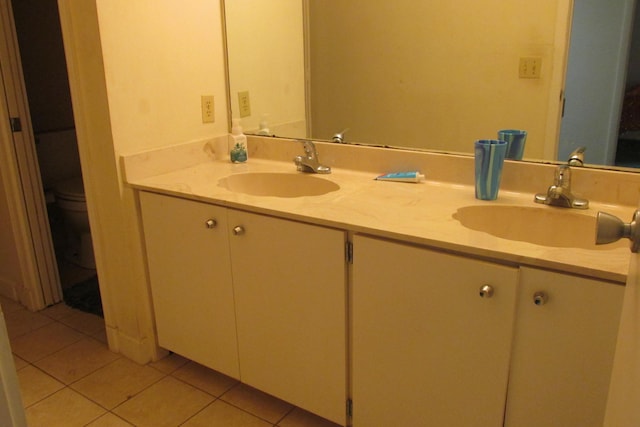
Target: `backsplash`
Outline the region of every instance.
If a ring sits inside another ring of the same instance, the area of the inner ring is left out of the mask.
[[[346,145],[317,141],[316,145],[321,162],[335,169],[346,169],[364,172],[371,172],[372,176],[395,171],[418,170],[425,174],[427,180],[444,182],[459,185],[474,186],[474,160],[472,156],[431,152],[424,152],[356,145]],[[572,167],[572,191],[581,197],[602,203],[636,207],[640,201],[640,173],[625,172],[612,170]],[[129,179],[169,172],[216,159],[215,149],[217,141],[226,141],[227,135],[216,138],[201,140],[132,155],[123,156],[123,163],[138,166],[126,170],[135,170],[136,177],[128,176]],[[514,161],[506,160],[504,167],[501,185],[501,190],[532,194],[532,204],[534,194],[546,191],[553,182],[556,165],[552,164]],[[302,154],[302,146],[298,141],[286,139],[248,135],[249,157],[288,162],[294,171],[293,157]]]

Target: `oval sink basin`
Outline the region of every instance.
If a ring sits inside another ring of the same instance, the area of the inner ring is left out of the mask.
[[[546,207],[532,207],[499,205],[491,206],[479,205],[463,207],[457,210],[452,216],[465,227],[473,230],[485,232],[494,236],[510,240],[526,242],[544,246],[606,250],[621,247],[628,247],[628,242],[620,241],[605,245],[595,245],[596,223],[596,217],[577,213],[569,209]]]
[[[296,173],[254,172],[250,172],[231,175],[220,180],[219,185],[231,191],[257,196],[267,196],[288,198],[308,196],[317,196],[326,194],[339,189],[339,185],[331,181],[308,174]]]

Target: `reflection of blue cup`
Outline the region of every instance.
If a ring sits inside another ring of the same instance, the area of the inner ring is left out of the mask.
[[[504,160],[508,145],[506,141],[502,140],[479,140],[475,142],[474,152],[475,154],[475,190],[476,198],[483,200],[496,200],[498,193]]]
[[[526,130],[519,130],[508,129],[504,130],[498,130],[498,139],[505,141],[508,143],[507,153],[505,157],[508,159],[521,160],[523,156],[527,134]]]

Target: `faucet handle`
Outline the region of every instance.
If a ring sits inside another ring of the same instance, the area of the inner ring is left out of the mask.
[[[561,165],[556,168],[555,174],[554,185],[566,189],[570,189],[571,181],[571,168],[567,165]]]
[[[316,157],[317,153],[315,145],[312,141],[307,140],[303,140],[305,141],[302,141],[305,152],[309,157]]]

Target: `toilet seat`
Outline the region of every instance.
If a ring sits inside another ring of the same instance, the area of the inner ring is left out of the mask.
[[[84,189],[83,185],[82,178],[79,177],[57,183],[54,188],[54,193],[56,198],[68,200],[72,201],[85,202],[85,198]]]

